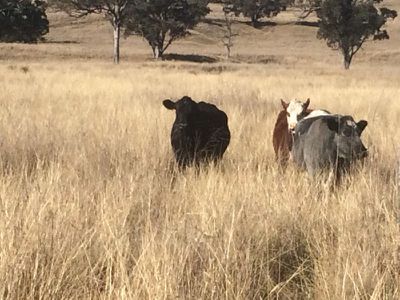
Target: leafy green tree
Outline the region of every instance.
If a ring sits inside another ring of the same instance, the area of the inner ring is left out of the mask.
[[[46,14],[46,2],[38,0],[34,1],[28,0],[0,0],[0,41],[7,42],[22,42],[29,43],[36,42],[43,39],[43,36],[49,32],[49,23]]]
[[[397,11],[376,6],[384,0],[323,0],[321,6],[317,11],[317,15],[319,19],[319,29],[317,35],[318,38],[326,40],[328,46],[336,50],[340,50],[344,58],[344,65],[345,69],[349,69],[351,63],[354,56],[368,39],[381,40],[390,38],[387,31],[382,29],[389,18],[394,19],[397,15]]]
[[[148,42],[152,49],[154,58],[159,59],[171,44],[176,40],[184,37],[189,34],[188,30],[193,28],[203,17],[209,13],[208,0],[133,0],[134,4],[130,7],[129,16],[126,21],[126,35],[135,34],[141,35]]]
[[[114,45],[113,49],[114,63],[118,64],[120,60],[120,43],[121,29],[124,21],[127,16],[128,8],[133,2],[133,0],[49,0],[50,3],[59,8],[66,11],[71,15],[79,18],[91,14],[103,14],[110,22],[113,28],[113,37]]]
[[[246,17],[248,17],[251,19],[251,23],[253,27],[257,27],[259,24],[259,19],[264,17],[268,17],[275,16],[282,10],[286,7],[286,0],[229,0],[229,1],[233,10],[237,16],[241,14]]]

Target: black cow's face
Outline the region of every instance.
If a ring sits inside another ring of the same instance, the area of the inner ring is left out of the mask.
[[[336,132],[335,139],[338,155],[339,157],[347,159],[359,159],[363,158],[367,156],[368,152],[366,148],[363,144],[361,140],[361,135],[363,131],[366,127],[368,123],[364,120],[360,120],[357,124],[351,116],[345,116],[338,119],[330,119],[328,122],[328,127],[332,130]]]
[[[188,125],[188,122],[189,118],[192,114],[196,112],[197,108],[197,103],[187,96],[184,96],[183,98],[175,102],[172,101],[168,99],[163,101],[163,105],[168,109],[177,111],[176,112],[176,117],[175,124],[181,126],[179,127],[184,127]]]

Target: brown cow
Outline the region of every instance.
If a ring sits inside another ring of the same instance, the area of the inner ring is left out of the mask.
[[[275,125],[273,132],[273,144],[276,160],[282,165],[286,165],[286,164],[290,157],[290,153],[293,143],[292,139],[292,135],[288,129],[287,114],[286,109],[279,112]]]
[[[322,115],[329,114],[329,112],[324,110],[317,110],[307,109],[310,103],[310,99],[308,99],[303,103],[297,100],[293,100],[288,103],[282,100],[281,101],[282,106],[283,110],[279,112],[275,125],[273,133],[273,145],[276,159],[282,166],[286,166],[287,163],[290,158],[290,153],[292,149],[293,139],[293,135],[294,129],[298,121],[304,118],[317,116]]]

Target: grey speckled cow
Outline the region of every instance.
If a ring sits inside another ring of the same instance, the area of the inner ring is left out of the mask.
[[[341,175],[348,170],[353,161],[366,157],[368,153],[361,140],[361,135],[368,123],[364,120],[360,120],[357,124],[351,116],[333,115],[324,115],[312,118],[302,119],[297,125],[295,130],[293,147],[292,152],[294,162],[300,167],[306,169],[309,174],[313,177],[325,171],[331,171],[335,177],[336,182],[340,179]]]

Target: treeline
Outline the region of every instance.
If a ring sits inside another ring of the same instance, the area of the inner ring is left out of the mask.
[[[43,36],[49,32],[49,23],[45,12],[46,8],[46,2],[38,0],[37,1],[25,0],[0,0],[0,41],[7,42],[36,42],[43,39]]]
[[[326,40],[328,46],[341,52],[344,59],[344,67],[348,69],[354,56],[368,39],[380,40],[389,38],[387,31],[383,29],[388,19],[394,19],[397,15],[396,11],[381,6],[382,0],[221,0],[217,1],[203,0],[46,0],[0,0],[0,41],[7,42],[36,42],[42,40],[44,35],[49,32],[49,24],[46,14],[46,8],[52,7],[66,12],[70,15],[78,18],[91,14],[103,14],[113,27],[114,37],[114,62],[119,64],[120,52],[120,39],[122,34],[126,37],[130,35],[140,35],[147,41],[153,52],[154,58],[160,58],[174,41],[185,36],[210,12],[209,3],[214,2],[221,3],[225,17],[225,26],[227,33],[223,38],[229,56],[234,34],[232,28],[232,17],[241,15],[249,19],[251,26],[258,27],[260,19],[275,16],[290,6],[300,7],[303,12],[301,18],[305,18],[314,12],[318,18],[318,27],[317,37]]]

